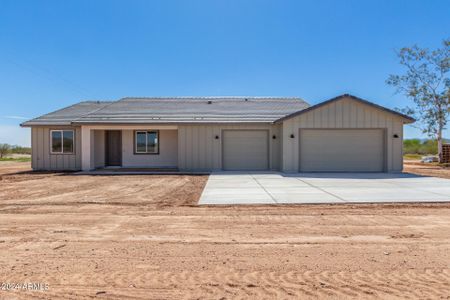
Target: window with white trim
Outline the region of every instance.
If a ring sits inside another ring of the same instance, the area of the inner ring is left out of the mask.
[[[74,131],[72,130],[52,130],[50,131],[51,141],[51,153],[54,154],[72,154],[74,151]]]
[[[138,154],[158,154],[159,152],[159,132],[157,131],[135,131],[135,153]]]

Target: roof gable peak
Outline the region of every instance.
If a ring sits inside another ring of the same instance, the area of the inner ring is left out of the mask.
[[[275,124],[291,118],[308,112],[317,109],[333,102],[339,101],[345,99],[350,99],[358,102],[375,108],[392,114],[402,118],[406,120],[406,123],[412,123],[416,121],[415,119],[399,112],[382,106],[369,101],[347,93],[345,93],[325,101],[319,103],[309,107],[305,109],[291,114],[281,118],[275,121]]]

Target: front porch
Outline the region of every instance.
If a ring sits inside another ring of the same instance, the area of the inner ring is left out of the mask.
[[[112,173],[111,167],[115,167],[122,171],[135,172],[146,170],[166,171],[170,172],[178,169],[178,130],[177,126],[160,125],[161,126],[150,126],[146,125],[138,126],[130,126],[110,125],[106,126],[97,125],[93,126],[81,126],[81,163],[83,171],[90,171],[95,170]]]

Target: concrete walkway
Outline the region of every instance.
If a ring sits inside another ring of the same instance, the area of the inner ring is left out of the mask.
[[[297,203],[301,204],[310,203],[375,203],[398,202],[445,202],[450,201],[450,180],[432,177],[426,177],[407,174],[372,173],[311,173],[285,174],[273,172],[261,173],[218,172],[210,175],[208,181],[199,201],[199,204],[275,204]]]

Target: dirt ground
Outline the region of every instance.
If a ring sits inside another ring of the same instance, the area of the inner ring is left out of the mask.
[[[431,164],[426,164],[415,161],[406,161],[404,164],[404,171],[407,172],[416,174],[420,175],[438,177],[450,179],[450,168],[445,168]]]
[[[29,169],[28,163],[0,163],[0,283],[48,283],[47,291],[0,290],[0,299],[47,298],[87,299],[96,298],[121,299],[167,299],[294,298],[433,298],[450,299],[450,204],[354,205],[300,205],[201,207],[195,205],[208,176],[95,176],[49,173],[10,174]]]

